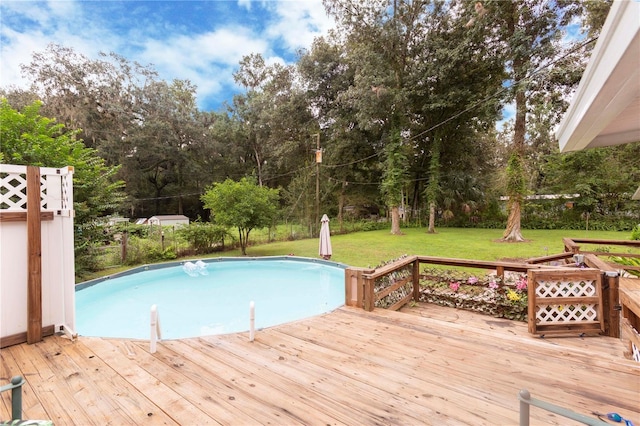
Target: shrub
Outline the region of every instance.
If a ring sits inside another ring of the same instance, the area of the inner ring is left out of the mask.
[[[177,256],[172,246],[163,250],[161,243],[154,240],[147,239],[143,239],[134,236],[129,238],[127,246],[127,254],[125,263],[129,265],[143,264],[175,259]]]
[[[631,234],[631,240],[640,240],[640,224],[639,224],[633,228]]]
[[[210,223],[193,222],[186,226],[181,226],[176,229],[176,234],[190,245],[193,250],[199,254],[209,253],[220,247],[223,251],[226,238],[231,238],[226,228]]]

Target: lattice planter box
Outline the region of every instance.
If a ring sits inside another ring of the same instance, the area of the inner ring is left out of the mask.
[[[595,269],[530,270],[529,272],[528,297],[529,301],[528,312],[529,333],[542,334],[604,332],[602,300],[602,272]]]

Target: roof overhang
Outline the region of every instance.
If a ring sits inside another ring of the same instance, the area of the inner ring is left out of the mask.
[[[615,0],[612,6],[595,47],[570,106],[556,133],[561,152],[575,151],[585,149],[640,141],[640,1]]]

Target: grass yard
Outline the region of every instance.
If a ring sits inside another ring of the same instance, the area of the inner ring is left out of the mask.
[[[487,260],[527,258],[563,252],[562,237],[602,239],[629,240],[630,232],[596,231],[537,230],[523,230],[523,236],[528,241],[521,243],[504,243],[496,241],[502,237],[503,230],[493,229],[441,228],[434,234],[427,234],[425,228],[403,229],[404,235],[399,236],[391,235],[388,230],[362,232],[333,236],[331,240],[333,251],[332,260],[353,266],[364,267],[372,267],[405,254]],[[306,257],[318,257],[318,238],[265,244],[247,247],[247,256],[269,256],[293,254]],[[214,256],[240,256],[239,249]],[[612,252],[627,252],[629,248],[619,247],[611,247]],[[582,249],[589,248],[585,244]]]

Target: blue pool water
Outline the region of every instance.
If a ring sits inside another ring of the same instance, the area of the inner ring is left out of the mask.
[[[344,304],[344,269],[338,265],[312,261],[284,259],[255,259],[251,260],[222,260],[211,262],[197,274],[187,270],[181,265],[143,271],[111,278],[92,285],[80,285],[76,293],[76,327],[79,334],[89,336],[148,339],[150,332],[150,307],[157,304],[163,340],[245,331],[249,329],[249,305],[252,300],[255,304],[255,327],[259,329],[329,312]]]

